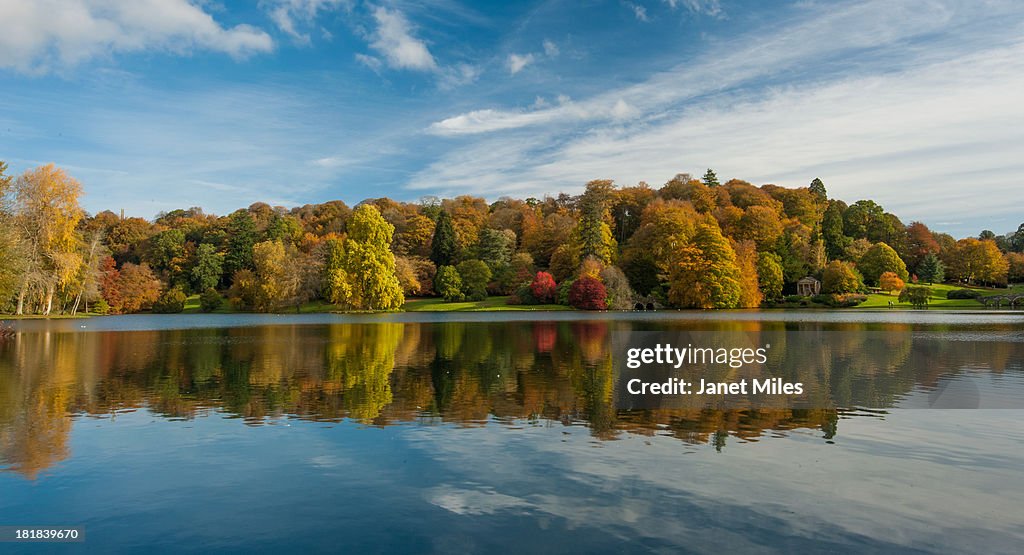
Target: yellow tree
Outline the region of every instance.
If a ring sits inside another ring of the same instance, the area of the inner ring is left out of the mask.
[[[26,297],[35,289],[42,294],[42,314],[51,314],[55,293],[74,279],[82,263],[79,240],[75,228],[83,216],[78,204],[81,188],[79,182],[51,163],[25,172],[16,182],[16,218],[20,233],[27,250],[26,261],[28,269],[24,276],[18,298],[17,314],[23,314]]]
[[[327,268],[332,300],[354,310],[390,310],[399,308],[404,302],[404,296],[396,272],[395,256],[389,249],[395,228],[383,219],[376,207],[366,203],[357,208],[349,225],[349,232],[342,252],[336,254],[340,267],[335,268],[329,259]],[[333,283],[343,280],[347,283]]]

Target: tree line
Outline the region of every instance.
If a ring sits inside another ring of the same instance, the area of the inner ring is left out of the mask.
[[[196,207],[161,213],[151,220],[104,211],[91,216],[80,208],[81,183],[53,164],[33,168],[14,178],[0,162],[0,311],[20,314],[181,312],[189,295],[198,294],[202,310],[215,311],[228,301],[234,309],[266,312],[296,309],[311,301],[329,302],[345,310],[395,310],[410,296],[439,296],[451,301],[507,294],[509,303],[559,303],[587,309],[629,309],[637,302],[684,308],[758,307],[796,291],[796,282],[809,275],[821,280],[823,293],[840,298],[872,287],[901,289],[904,282],[957,282],[970,285],[1000,286],[1024,280],[1024,225],[1002,236],[989,231],[958,240],[916,221],[906,225],[871,199],[849,204],[829,197],[822,181],[816,178],[806,187],[756,186],[736,178],[721,184],[712,169],[699,179],[681,173],[658,189],[645,184],[620,187],[607,180],[590,181],[582,194],[522,199],[502,198],[492,203],[473,196],[400,202],[388,198],[368,199],[353,208],[338,200],[289,208],[258,203],[220,217]]]

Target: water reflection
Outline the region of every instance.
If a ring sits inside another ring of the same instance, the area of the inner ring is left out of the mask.
[[[937,388],[942,381],[963,372],[1014,373],[1019,388],[1024,346],[1015,325],[922,327],[911,324],[782,322],[740,320],[703,323],[701,329],[777,335],[782,331],[800,331],[804,342],[788,344],[776,338],[770,365],[789,379],[798,379],[823,397],[812,409],[773,408],[718,410],[691,407],[617,411],[610,334],[630,331],[688,329],[692,322],[568,321],[537,322],[388,322],[100,332],[29,330],[0,345],[0,464],[31,479],[69,454],[68,442],[74,420],[144,408],[166,419],[188,419],[218,411],[255,426],[283,417],[320,421],[354,420],[379,427],[401,422],[444,423],[467,427],[540,421],[587,426],[595,439],[612,440],[627,434],[671,436],[692,444],[709,444],[721,450],[730,437],[753,441],[768,432],[807,428],[827,441],[837,435],[841,418],[863,413],[858,407],[891,407],[915,390]],[[818,341],[815,334],[838,330],[828,341]]]

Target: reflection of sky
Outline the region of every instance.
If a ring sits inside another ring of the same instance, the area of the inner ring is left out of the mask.
[[[1024,433],[1019,424],[1023,411],[894,411],[882,418],[842,419],[834,444],[828,444],[817,430],[795,430],[748,443],[730,437],[723,452],[669,438],[624,434],[619,441],[596,441],[586,428],[547,423],[471,428],[405,425],[382,428],[281,419],[255,428],[217,414],[186,421],[166,421],[143,410],[109,419],[77,418],[70,443],[71,456],[31,482],[14,473],[0,473],[0,523],[84,525],[90,550],[139,548],[152,541],[171,549],[266,551],[294,549],[411,552],[452,551],[621,551],[627,547],[659,551],[798,550],[892,550],[1013,552],[1024,536],[1019,529],[1019,500],[1024,493]]]

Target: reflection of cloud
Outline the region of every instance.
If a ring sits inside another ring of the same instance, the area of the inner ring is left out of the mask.
[[[477,490],[458,489],[448,485],[443,485],[427,491],[425,495],[428,502],[460,515],[472,515],[493,514],[501,511],[529,509],[533,505],[525,500],[496,492],[488,488]]]

